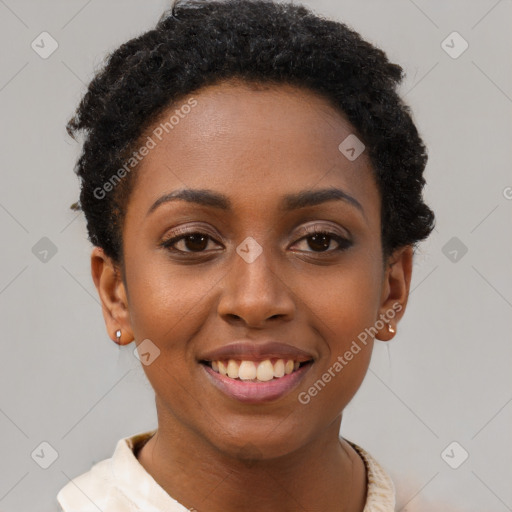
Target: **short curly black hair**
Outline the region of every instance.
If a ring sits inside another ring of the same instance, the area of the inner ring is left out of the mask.
[[[123,166],[140,142],[141,136],[164,111],[191,93],[228,79],[241,79],[248,83],[305,87],[326,99],[350,121],[367,149],[381,196],[381,235],[384,260],[396,249],[406,245],[416,245],[434,230],[435,216],[422,199],[427,152],[407,107],[397,93],[397,87],[403,78],[403,69],[388,60],[384,52],[362,39],[360,35],[341,22],[326,19],[302,5],[264,0],[176,0],[170,9],[164,13],[154,28],[128,41],[107,56],[103,67],[91,82],[74,115],[67,125],[67,131],[74,138],[79,131],[86,133],[82,153],[74,169],[81,180],[80,201],[71,208],[85,212],[89,239],[117,263],[123,263],[122,228],[124,215],[136,172],[127,173],[106,199],[97,193]]]

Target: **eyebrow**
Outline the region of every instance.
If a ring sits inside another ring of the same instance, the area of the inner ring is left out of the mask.
[[[360,202],[342,189],[331,187],[331,188],[312,190],[306,190],[284,196],[280,205],[280,211],[286,212],[317,205],[334,200],[347,202],[355,207],[366,217],[364,209]],[[171,202],[180,200],[226,211],[232,211],[232,203],[228,197],[220,193],[206,189],[181,189],[164,195],[155,201],[149,209],[146,216],[148,216],[157,209],[160,205]]]

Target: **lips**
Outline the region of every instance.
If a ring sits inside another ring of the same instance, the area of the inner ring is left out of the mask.
[[[199,361],[205,369],[208,379],[221,391],[232,398],[245,402],[256,403],[269,401],[277,399],[290,391],[300,382],[311,366],[315,359],[314,355],[294,346],[274,341],[270,341],[256,344],[252,342],[238,341],[211,351],[206,352],[199,357]]]
[[[216,372],[210,367],[206,365],[202,365],[207,379],[215,388],[230,399],[253,405],[276,401],[291,393],[293,389],[297,388],[311,367],[312,363],[308,363],[289,374],[264,382],[245,381],[228,377]]]

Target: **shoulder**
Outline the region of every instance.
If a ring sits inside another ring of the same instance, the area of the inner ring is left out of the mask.
[[[367,475],[367,497],[365,507],[363,512],[395,512],[396,498],[395,488],[390,476],[374,457],[370,453],[351,441],[346,440],[359,454],[365,464]]]
[[[74,478],[70,481],[61,489],[57,495],[57,500],[59,504],[64,512],[96,512],[103,509],[107,500],[110,499],[109,495],[112,488],[111,458],[109,458],[97,463],[88,471]]]
[[[112,457],[103,460],[97,463],[88,471],[70,480],[57,494],[57,500],[63,512],[97,512],[101,510],[105,512],[113,512],[137,510],[130,499],[125,495],[122,484],[125,479],[129,479],[133,471],[133,466],[136,460],[133,454],[133,448],[153,435],[154,431],[150,431],[122,439],[118,441]],[[121,473],[118,468],[122,468]]]

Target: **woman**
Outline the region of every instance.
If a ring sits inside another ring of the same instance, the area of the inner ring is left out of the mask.
[[[154,29],[120,46],[93,80],[67,128],[71,135],[84,131],[86,140],[76,170],[81,180],[80,209],[84,211],[92,244],[91,267],[109,335],[119,344],[135,343],[145,372],[155,392],[159,428],[119,440],[112,458],[102,461],[59,491],[58,500],[63,511],[200,511],[313,510],[355,512],[394,511],[394,485],[383,467],[363,448],[339,436],[343,412],[364,379],[370,361],[374,338],[391,340],[407,304],[415,246],[434,229],[434,214],[422,200],[427,152],[407,109],[396,92],[403,70],[344,24],[324,19],[302,6],[268,1],[230,0],[176,2]]]

